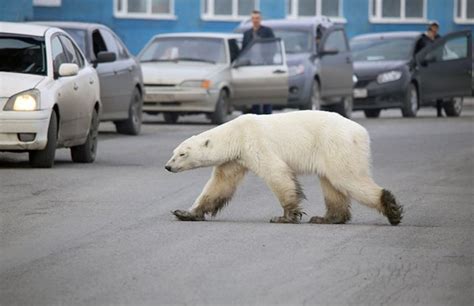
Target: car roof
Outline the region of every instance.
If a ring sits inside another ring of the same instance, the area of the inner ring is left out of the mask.
[[[415,38],[419,37],[422,33],[423,32],[411,31],[396,31],[392,32],[382,32],[358,35],[353,38],[353,40],[375,39],[392,38]]]
[[[35,21],[34,24],[44,25],[48,26],[52,26],[60,28],[66,28],[75,29],[88,30],[94,28],[107,28],[105,25],[97,23],[74,22],[69,21]]]
[[[158,34],[154,36],[154,38],[171,37],[182,37],[211,38],[232,39],[238,39],[242,37],[242,34],[230,33],[208,32],[180,32],[178,33],[174,33]]]
[[[330,27],[337,23],[332,22],[330,18],[325,16],[317,16],[315,17],[304,17],[296,19],[267,19],[262,21],[262,24],[266,26],[278,28],[316,28],[316,26],[321,25],[328,29]],[[251,28],[251,19],[246,19],[239,24],[238,28]]]
[[[39,25],[27,23],[5,22],[0,22],[0,32],[3,33],[16,34],[28,36],[34,36],[43,37],[47,30],[51,28],[50,26]]]

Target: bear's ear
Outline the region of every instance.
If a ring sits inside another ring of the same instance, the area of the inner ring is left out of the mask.
[[[210,141],[208,138],[204,143],[204,147],[208,147],[210,143]]]

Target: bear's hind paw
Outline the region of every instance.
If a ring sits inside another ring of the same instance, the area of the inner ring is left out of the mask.
[[[282,216],[278,216],[270,219],[270,223],[290,223],[295,224],[299,223],[299,219],[292,219]]]
[[[183,221],[205,221],[205,218],[202,216],[198,216],[189,212],[190,211],[178,210],[174,210],[176,211],[172,211],[172,213],[178,220]]]

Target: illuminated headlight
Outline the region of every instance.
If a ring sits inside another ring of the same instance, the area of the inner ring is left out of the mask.
[[[209,89],[211,85],[211,81],[209,80],[192,80],[190,81],[186,81],[182,82],[180,86],[183,87],[194,88],[198,88]]]
[[[300,64],[301,65],[293,66],[289,66],[289,76],[294,76],[302,74],[305,72],[305,68],[304,65]]]
[[[17,94],[9,98],[4,108],[5,111],[34,111],[40,109],[40,92],[36,89],[30,89],[32,90],[25,91]]]
[[[393,70],[395,71],[391,71],[384,73],[378,75],[377,80],[378,83],[381,84],[398,80],[401,78],[402,74],[402,72]]]

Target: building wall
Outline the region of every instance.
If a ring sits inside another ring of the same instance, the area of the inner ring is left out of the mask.
[[[33,19],[33,9],[32,0],[0,0],[0,21],[10,21],[19,22]]]
[[[113,0],[63,0],[61,7],[41,7],[35,6],[33,14],[35,20],[68,20],[103,23],[113,29],[124,41],[133,53],[137,54],[149,39],[154,35],[160,33],[190,31],[206,31],[231,32],[239,23],[234,21],[215,21],[201,20],[201,0],[174,0],[176,20],[136,19],[115,18]],[[424,31],[427,24],[377,24],[369,22],[369,0],[343,0],[343,14],[347,21],[346,28],[349,37],[362,33],[401,30],[415,30]],[[465,29],[474,30],[474,25],[456,25],[453,20],[454,0],[427,0],[427,16],[429,20],[437,20],[441,26],[441,34],[456,30]],[[285,18],[285,0],[259,0],[261,10],[264,18]],[[2,3],[8,1],[8,8],[19,7],[19,3],[32,2],[25,0],[17,1],[0,0]],[[30,19],[28,13],[25,19]]]

